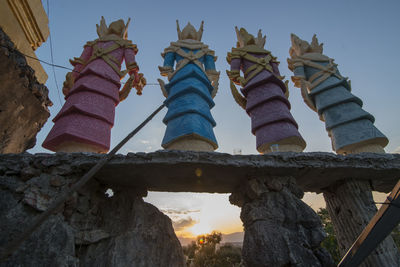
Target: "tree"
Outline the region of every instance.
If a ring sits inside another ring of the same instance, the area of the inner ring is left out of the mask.
[[[339,249],[336,237],[331,219],[328,212],[326,208],[321,208],[317,213],[319,216],[322,222],[325,231],[327,235],[326,239],[321,243],[321,246],[327,250],[331,255],[336,264],[341,260],[340,252]]]
[[[321,246],[325,248],[331,255],[335,263],[339,263],[342,257],[341,257],[336,237],[331,219],[328,212],[326,208],[321,208],[317,213],[319,216],[323,224],[327,237],[321,244]],[[394,241],[398,248],[400,248],[400,225],[397,226],[397,227],[393,229],[391,235]]]
[[[398,248],[400,248],[400,223],[398,226],[393,229],[392,234],[391,234],[394,241]]]
[[[222,233],[213,231],[211,234],[203,235],[198,236],[195,241],[188,245],[183,247],[183,251],[187,258],[187,265],[195,267],[226,267],[239,266],[241,259],[241,249],[228,245],[222,246],[218,249],[217,246],[221,241],[222,237]]]
[[[235,247],[231,245],[224,245],[219,248],[216,252],[216,257],[215,266],[224,267],[240,266],[241,260],[241,249],[237,247]]]
[[[195,253],[198,247],[196,243],[196,241],[192,241],[191,243],[186,246],[184,246],[182,247],[184,255],[189,259],[187,260],[193,260],[195,256]],[[188,266],[190,265],[188,264],[187,264]]]

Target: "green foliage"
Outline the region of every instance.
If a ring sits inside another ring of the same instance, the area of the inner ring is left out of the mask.
[[[391,234],[392,237],[395,243],[400,250],[400,223],[398,226],[394,228]]]
[[[328,236],[325,239],[321,244],[321,246],[325,248],[332,256],[333,260],[338,264],[341,259],[338,243],[337,242],[335,232],[333,228],[333,225],[327,209],[320,209],[317,213],[319,216],[322,222],[325,231]],[[392,237],[394,241],[398,248],[400,248],[400,225],[398,225],[398,226],[394,228],[391,234]]]
[[[216,258],[215,265],[213,266],[225,267],[240,266],[241,258],[241,249],[237,247],[235,247],[231,245],[224,245],[226,246],[221,246],[216,252]]]
[[[336,264],[341,260],[340,252],[339,249],[336,237],[331,219],[328,212],[326,208],[321,208],[317,213],[319,216],[323,224],[324,229],[327,235],[326,239],[321,243],[321,246],[327,250],[331,255]]]
[[[188,258],[189,259],[193,259],[195,255],[196,250],[198,247],[195,241],[192,241],[189,245],[181,247],[183,248],[183,252]]]
[[[336,264],[340,262],[341,258],[337,241],[332,222],[329,215],[327,209],[323,208],[321,208],[317,213],[319,216],[323,224],[325,232],[327,233],[327,237],[321,244],[321,246],[328,250]],[[394,228],[391,234],[392,237],[394,241],[398,248],[400,248],[400,225],[398,225],[398,226]]]
[[[188,245],[183,247],[183,251],[187,258],[187,265],[197,267],[225,267],[240,266],[241,258],[241,249],[228,245],[222,246],[217,250],[217,246],[220,242],[222,238],[222,233],[213,231],[211,234],[198,236],[195,241]]]

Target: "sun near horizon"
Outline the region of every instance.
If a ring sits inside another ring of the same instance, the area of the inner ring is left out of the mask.
[[[149,192],[149,196],[145,200],[157,207],[172,220],[175,233],[179,239],[194,239],[198,236],[208,234],[214,231],[220,232],[224,235],[227,235],[244,231],[242,222],[240,219],[240,208],[229,203],[229,194],[190,193],[176,193],[154,192]],[[322,194],[306,193],[303,198],[303,201],[316,211],[325,207],[325,203]],[[383,202],[387,194],[374,192],[373,195],[376,202]]]

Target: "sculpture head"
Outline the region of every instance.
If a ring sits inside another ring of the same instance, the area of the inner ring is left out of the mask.
[[[312,39],[311,46],[308,42],[301,39],[299,37],[292,33],[291,35],[291,39],[292,45],[289,51],[290,56],[293,58],[293,57],[300,56],[307,53],[317,53],[322,54],[323,50],[323,43],[319,44],[318,40],[315,34],[314,34]]]
[[[196,29],[190,23],[189,21],[182,31],[181,31],[179,26],[179,22],[177,19],[177,26],[178,40],[185,40],[189,39],[199,41],[201,41],[203,30],[204,21],[202,21],[198,32]]]
[[[102,16],[101,18],[100,25],[96,24],[97,32],[99,38],[104,38],[107,36],[115,36],[119,37],[123,39],[127,39],[128,36],[127,31],[130,21],[130,17],[125,25],[124,21],[121,19],[113,22],[107,27],[104,17]]]
[[[236,25],[235,29],[237,36],[238,41],[237,43],[237,47],[244,47],[248,45],[255,45],[260,48],[264,48],[264,47],[266,40],[266,35],[262,36],[261,29],[258,32],[257,38],[250,34],[243,28],[240,29],[240,31]]]

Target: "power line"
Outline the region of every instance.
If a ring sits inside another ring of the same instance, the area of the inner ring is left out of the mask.
[[[31,59],[36,60],[46,65],[47,65],[58,68],[64,69],[81,74],[82,73],[71,68],[64,66],[50,63],[46,61],[39,59],[38,58],[27,55],[18,50],[14,49],[13,50],[17,51],[24,56]],[[146,83],[146,85],[155,85],[159,86],[159,83]],[[7,49],[11,49],[13,48],[7,47],[9,46],[1,45],[0,43],[0,47],[3,47]],[[125,82],[121,82],[122,85],[126,83]]]
[[[50,50],[52,66],[53,75],[57,90],[57,93],[60,104],[61,107],[62,105],[62,103],[60,95],[60,90],[58,84],[58,82],[56,76],[54,62],[53,52],[52,37],[51,33],[50,24],[49,25],[49,32]],[[47,15],[50,21],[49,3],[49,1],[47,0]]]

